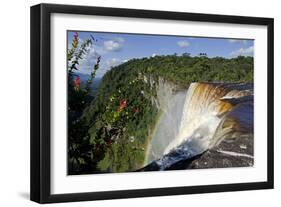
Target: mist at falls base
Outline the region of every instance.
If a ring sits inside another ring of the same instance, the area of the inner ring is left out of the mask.
[[[191,159],[218,145],[225,139],[235,138],[247,135],[253,135],[253,84],[239,83],[191,83],[188,89],[176,91],[165,100],[165,104],[160,104],[161,111],[161,115],[157,123],[152,136],[151,141],[148,146],[144,169],[152,167],[156,170],[164,170],[168,169],[175,164],[181,161]]]

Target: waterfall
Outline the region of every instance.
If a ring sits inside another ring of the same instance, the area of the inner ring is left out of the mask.
[[[186,91],[181,91],[172,96],[166,108],[162,109],[162,114],[155,128],[152,139],[147,152],[146,165],[154,161],[160,166],[160,169],[164,169],[176,162],[196,156],[213,147],[226,137],[238,136],[242,133],[252,132],[253,120],[253,84],[231,84],[209,83],[191,83],[189,87]]]
[[[163,156],[164,152],[164,151],[167,147],[175,138],[179,132],[179,128],[180,126],[183,109],[186,93],[184,92],[180,92],[170,97],[170,101],[165,105],[163,107],[161,110],[161,115],[156,126],[158,126],[154,130],[153,136],[151,142],[147,151],[148,153],[146,159],[147,159],[146,163],[148,163]]]

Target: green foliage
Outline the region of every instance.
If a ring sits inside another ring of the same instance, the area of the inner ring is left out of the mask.
[[[140,77],[138,77],[137,73],[131,75],[122,70],[121,74],[116,73],[116,74],[107,73],[104,77],[97,94],[92,103],[84,112],[83,118],[89,125],[90,142],[95,146],[103,146],[105,150],[104,158],[97,164],[100,171],[113,172],[122,172],[137,169],[142,166],[145,156],[144,151],[145,151],[147,139],[150,135],[148,129],[153,129],[155,121],[153,117],[157,116],[157,110],[151,103],[150,99],[151,95],[149,86],[145,85]],[[122,105],[125,101],[127,105]],[[123,77],[125,81],[121,81]]]
[[[197,57],[192,57],[187,53],[181,56],[174,55],[164,56],[158,56],[151,58],[133,59],[123,64],[113,68],[105,74],[95,95],[91,103],[84,111],[77,125],[72,125],[75,136],[75,140],[70,140],[70,145],[79,143],[77,150],[70,150],[74,155],[69,157],[74,157],[76,167],[71,169],[73,174],[77,173],[123,172],[135,170],[142,167],[145,157],[146,148],[160,112],[152,102],[152,98],[156,96],[156,90],[155,85],[151,84],[145,77],[152,77],[155,81],[159,76],[178,85],[187,88],[191,82],[253,82],[253,57],[240,57],[229,59],[219,57],[209,58],[204,54]]]
[[[187,85],[192,82],[206,82],[210,81],[217,82],[253,82],[253,57],[245,57],[241,56],[236,58],[228,59],[220,57],[209,58],[205,56],[190,57],[190,56],[186,54],[182,56],[168,55],[170,56],[157,56],[153,58],[146,58],[135,60],[130,61],[119,67],[128,67],[135,68],[146,73],[154,74],[162,77],[168,80],[175,82],[179,84]]]

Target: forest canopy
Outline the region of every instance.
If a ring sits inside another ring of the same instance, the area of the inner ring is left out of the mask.
[[[184,84],[194,82],[253,82],[253,57],[238,56],[238,57],[229,59],[221,57],[208,58],[207,56],[198,56],[192,57],[188,55],[176,56],[178,55],[169,55],[167,56],[158,56],[146,58],[138,59],[132,59],[126,63],[118,66],[109,71],[104,78],[108,75],[112,77],[117,71],[120,73],[132,73],[135,71],[158,75],[168,80],[173,81]]]

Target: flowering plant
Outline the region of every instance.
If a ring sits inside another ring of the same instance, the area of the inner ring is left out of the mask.
[[[87,170],[91,165],[93,159],[91,152],[91,144],[89,143],[89,139],[86,139],[87,135],[87,129],[84,124],[81,118],[84,109],[85,109],[92,99],[90,92],[92,84],[94,80],[95,76],[100,64],[101,56],[98,56],[88,79],[84,87],[81,82],[81,78],[77,72],[79,71],[79,63],[85,56],[89,52],[90,46],[94,44],[90,38],[82,42],[80,41],[78,32],[75,32],[73,36],[71,47],[67,52],[67,57],[68,65],[67,63],[68,81],[68,137],[69,141],[68,152],[69,157],[68,161],[69,165],[69,172],[73,173],[73,172],[81,170]]]

